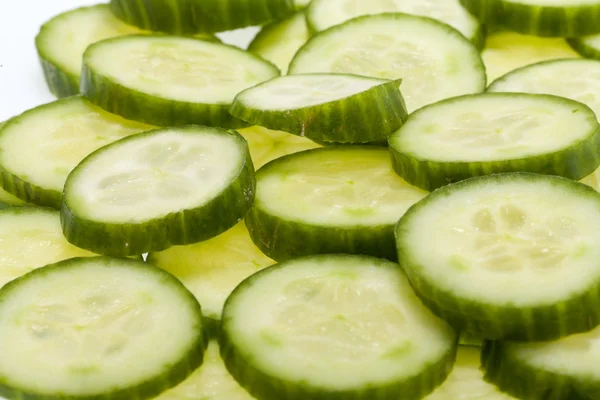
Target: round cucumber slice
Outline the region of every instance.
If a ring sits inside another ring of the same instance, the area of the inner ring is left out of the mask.
[[[253,200],[255,182],[253,168],[246,141],[234,131],[195,126],[189,126],[150,131],[121,140],[92,153],[72,171],[66,182],[61,212],[63,231],[67,239],[77,246],[102,254],[123,256],[163,250],[173,245],[190,244],[211,238],[234,226],[244,217]]]
[[[346,74],[305,74],[278,77],[243,91],[236,96],[230,109],[231,114],[250,123],[320,141],[327,141],[341,143],[362,143],[386,139],[390,134],[398,129],[407,118],[407,113],[402,95],[399,89],[399,82]]]
[[[415,295],[400,267],[396,264],[371,257],[344,255],[323,255],[299,258],[264,269],[241,283],[227,300],[223,314],[221,353],[230,372],[249,392],[259,399],[322,400],[335,398],[348,400],[369,399],[421,399],[444,381],[450,371],[456,352],[456,335],[446,324],[428,311]]]
[[[594,59],[600,59],[600,34],[592,35],[567,39],[568,44],[578,53],[584,57]]]
[[[431,103],[447,98],[465,94],[482,92],[486,86],[485,70],[477,48],[453,28],[433,19],[398,13],[389,13],[359,17],[328,29],[314,36],[298,51],[289,68],[289,74],[321,73],[347,73],[393,80],[403,78],[402,91],[409,113]]]
[[[403,126],[388,139],[395,171],[408,182],[419,187],[429,190],[474,176],[496,173],[521,171],[563,176],[576,180],[581,179],[595,170],[600,165],[600,155],[597,150],[600,143],[600,126],[593,111],[582,103],[556,96],[518,93],[486,93],[449,99],[426,107],[412,114]]]
[[[210,341],[205,353],[202,366],[198,369],[183,382],[155,398],[155,400],[255,400],[246,390],[242,388],[228,372],[221,358],[218,343],[215,341]]]
[[[502,392],[493,385],[485,381],[481,370],[480,355],[481,351],[479,347],[465,346],[459,346],[456,357],[456,361],[450,374],[446,381],[430,395],[423,400],[518,400],[513,397]]]
[[[365,254],[395,260],[396,254],[393,233],[394,226],[402,214],[412,205],[426,196],[426,192],[408,184],[395,174],[390,165],[388,149],[371,146],[332,146],[288,155],[267,164],[257,172],[257,191],[253,206],[246,217],[246,223],[253,241],[264,253],[275,260],[280,261],[304,255],[331,253]]]
[[[274,21],[264,26],[257,34],[249,45],[248,50],[249,51],[260,56],[274,64],[285,74],[292,59],[297,51],[310,37],[307,26],[304,12],[298,12],[290,17],[280,21]]]
[[[285,18],[296,10],[294,0],[255,0],[251,2],[242,0],[110,0],[110,7],[117,17],[132,25],[149,30],[181,35],[185,34],[222,32],[254,25],[260,25],[269,21]]]
[[[100,257],[71,259],[38,269],[4,286],[0,291],[0,349],[3,355],[0,361],[0,392],[2,396],[15,399],[50,400],[73,399],[91,400],[102,398],[114,400],[148,399],[184,380],[202,361],[205,344],[200,306],[193,296],[173,277],[162,270],[138,261]]]
[[[461,4],[471,13],[485,24],[499,25],[516,32],[545,37],[575,37],[600,33],[600,0],[579,0],[575,1],[569,0],[460,0]]]
[[[206,241],[186,246],[175,246],[161,252],[148,254],[148,262],[166,270],[179,279],[196,297],[202,306],[204,316],[210,319],[214,326],[220,321],[225,300],[240,282],[257,271],[275,263],[258,249],[251,240],[243,221],[234,227],[218,236]]]
[[[225,127],[239,127],[245,124],[230,115],[228,109],[235,95],[242,90],[279,75],[279,71],[275,66],[259,57],[235,47],[196,39],[170,36],[132,35],[103,41],[92,45],[84,52],[81,92],[94,103],[108,111],[130,119],[161,126],[177,126],[187,124],[196,124]]]
[[[475,44],[479,48],[483,47],[484,36],[479,22],[461,6],[458,0],[334,0],[313,0],[307,10],[307,21],[310,30],[315,33],[329,28],[360,16],[373,14],[398,12],[433,18],[448,24],[456,29]]]
[[[579,56],[568,44],[563,38],[545,38],[503,31],[495,33],[487,37],[485,48],[482,53],[482,57],[486,67],[488,83],[516,69],[532,64],[554,59],[575,58]]]
[[[36,38],[36,45],[48,87],[52,93],[58,97],[65,97],[79,94],[80,78],[82,67],[82,56],[86,48],[93,43],[109,38],[126,35],[144,33],[150,33],[125,23],[119,19],[112,13],[108,4],[100,4],[92,6],[82,7],[60,14],[43,24]],[[214,35],[204,35],[198,37],[206,40],[219,41]]]
[[[600,376],[597,366],[600,361],[600,353],[597,344],[600,339],[600,328],[596,328],[588,332],[568,336],[555,341],[522,343],[502,342],[489,341],[485,343],[482,355],[482,362],[486,380],[495,384],[502,390],[519,398],[535,400],[554,399],[571,399],[575,400],[596,399],[600,390]]]
[[[596,244],[600,238],[600,194],[583,184],[559,177],[525,173],[509,173],[472,178],[437,190],[409,210],[400,220],[396,228],[398,255],[415,289],[426,305],[458,329],[492,339],[523,340],[550,340],[570,334],[589,330],[600,323],[600,311],[596,305],[600,299],[600,250]]]
[[[0,130],[0,156],[1,184],[6,191],[25,202],[47,207],[60,208],[63,188],[68,175],[82,159],[95,150],[119,139],[150,129],[151,126],[129,121],[104,111],[79,97],[70,97],[37,107],[9,120]]]

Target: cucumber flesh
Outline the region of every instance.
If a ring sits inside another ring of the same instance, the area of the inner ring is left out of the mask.
[[[163,271],[139,261],[101,257],[71,259],[36,270],[4,286],[0,292],[0,318],[3,328],[0,334],[0,348],[4,356],[0,361],[0,393],[8,398],[49,399],[148,399],[184,380],[202,361],[205,344],[200,307],[196,300],[175,278]]]
[[[568,44],[578,53],[582,56],[586,58],[596,59],[600,59],[600,34],[596,34],[598,35],[594,35],[572,38],[567,39]]]
[[[450,25],[460,32],[478,47],[483,45],[483,35],[479,21],[468,12],[460,5],[459,0],[313,0],[307,10],[307,20],[309,28],[312,32],[318,32],[360,16],[373,14],[398,12],[433,18]]]
[[[600,323],[600,314],[597,306],[600,281],[600,251],[595,244],[600,236],[600,194],[585,185],[559,177],[524,173],[508,173],[469,179],[437,190],[408,211],[401,219],[396,228],[398,254],[416,291],[427,305],[454,325],[457,329],[488,338],[514,340],[550,340],[573,333],[587,331]]]
[[[275,21],[263,27],[257,34],[249,45],[248,50],[249,51],[260,56],[274,64],[285,74],[292,59],[297,51],[310,37],[307,26],[304,12],[298,12],[290,17],[280,21]]]
[[[411,184],[429,190],[470,177],[495,173],[524,171],[563,176],[576,180],[581,179],[595,170],[600,162],[600,157],[596,149],[600,140],[600,126],[593,111],[581,103],[561,97],[537,94],[513,93],[486,93],[460,97],[433,104],[412,114],[407,121],[389,140],[396,172]]]
[[[0,130],[0,145],[3,150],[0,154],[0,167],[2,171],[2,185],[6,191],[24,201],[42,206],[60,208],[63,188],[68,175],[82,159],[95,150],[117,140],[151,128],[151,126],[129,121],[108,113],[79,97],[70,97],[37,107],[9,120]]]
[[[504,75],[518,68],[528,65],[554,59],[571,58],[576,58],[580,56],[570,48],[566,41],[562,38],[545,38],[520,34],[513,32],[497,32],[487,37],[485,48],[482,53],[482,57],[487,71],[488,82],[491,82]]]
[[[324,73],[344,73],[368,76],[393,80],[403,78],[402,89],[408,113],[428,104],[447,98],[465,94],[482,92],[485,88],[485,71],[477,48],[451,27],[431,19],[398,13],[390,13],[358,17],[313,36],[297,53],[289,68],[289,74]]]
[[[257,398],[285,398],[291,400],[309,399],[317,400],[335,398],[351,400],[360,399],[419,399],[428,394],[447,377],[455,356],[456,334],[442,321],[429,312],[414,294],[402,270],[397,264],[369,257],[342,255],[326,255],[300,258],[262,270],[241,283],[225,303],[220,351],[231,374]]]

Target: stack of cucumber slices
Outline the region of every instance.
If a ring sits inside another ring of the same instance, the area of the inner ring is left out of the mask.
[[[600,8],[598,0],[113,0],[104,4],[67,11],[44,23],[35,41],[47,85],[57,99],[0,122],[0,398],[11,400],[498,400],[600,400]],[[227,43],[226,30],[260,26],[247,49]]]

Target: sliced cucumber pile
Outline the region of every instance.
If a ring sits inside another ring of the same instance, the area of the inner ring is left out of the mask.
[[[164,271],[133,260],[93,257],[71,259],[38,269],[4,286],[0,293],[0,348],[3,356],[0,360],[0,394],[12,399],[95,399],[100,398],[123,399],[144,399],[152,397],[184,380],[202,362],[206,339],[203,334],[201,309],[198,303],[179,281]]]
[[[195,124],[226,127],[240,127],[244,124],[230,115],[228,109],[236,94],[242,90],[279,75],[279,71],[275,66],[259,57],[231,46],[192,38],[168,36],[130,35],[106,40],[92,45],[84,52],[81,91],[88,99],[106,110],[124,117],[160,126]]]
[[[386,139],[390,134],[398,129],[407,118],[404,100],[399,90],[400,81],[391,81],[354,75],[336,74],[309,74],[279,77],[240,92],[235,98],[229,112],[244,121],[276,130],[280,130],[319,141],[343,143],[363,143]]]
[[[389,138],[395,171],[408,182],[424,189],[430,190],[474,176],[505,172],[516,172],[523,171],[562,176],[577,180],[583,178],[594,171],[600,164],[600,125],[593,111],[584,104],[558,96],[518,93],[487,93],[453,98],[423,108],[412,114],[403,126]]]
[[[262,270],[241,283],[227,300],[223,313],[221,353],[230,372],[257,399],[321,400],[333,398],[352,400],[365,399],[419,399],[428,394],[446,378],[454,361],[457,335],[442,321],[429,312],[418,299],[398,264],[364,256],[324,255],[300,258]]]

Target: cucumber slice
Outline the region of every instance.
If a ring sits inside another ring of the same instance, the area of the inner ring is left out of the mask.
[[[2,262],[0,266],[0,287],[13,280],[37,268],[73,257],[87,257],[96,255],[72,245],[63,237],[60,222],[60,217],[58,211],[43,208],[25,207],[11,207],[0,210],[0,258]]]
[[[575,37],[600,33],[600,0],[464,0],[460,0],[461,4],[471,13],[484,23],[494,26],[500,25],[514,32],[544,37]]]
[[[407,121],[389,140],[394,170],[410,184],[429,190],[474,176],[505,172],[523,171],[562,176],[577,180],[583,178],[594,171],[600,164],[600,155],[597,150],[600,143],[600,126],[593,111],[582,103],[556,96],[516,93],[485,93],[454,98],[431,105],[412,114]]]
[[[468,346],[459,346],[456,357],[456,361],[448,378],[443,384],[424,400],[516,400],[515,398],[504,393],[499,390],[493,385],[486,382],[483,378],[483,374],[480,370],[480,348]]]
[[[432,19],[397,13],[364,16],[356,18],[315,35],[300,49],[292,61],[289,70],[289,74],[314,73],[318,72],[331,73],[347,73],[394,80],[403,78],[402,93],[406,101],[407,110],[411,112],[426,105],[446,98],[465,94],[482,92],[486,86],[485,71],[478,50],[455,29]]]
[[[585,104],[593,110],[597,116],[600,115],[600,61],[581,59],[560,59],[534,64],[521,68],[507,74],[493,82],[488,88],[488,92],[521,92],[528,93],[549,94],[568,98]]]
[[[127,118],[161,126],[192,124],[227,127],[239,127],[245,124],[230,115],[228,109],[235,95],[242,90],[279,75],[275,66],[259,57],[232,46],[190,38],[150,35],[137,36],[133,35],[103,41],[92,45],[85,51],[81,90],[83,94],[93,102],[106,110]]]
[[[415,295],[401,268],[396,264],[371,257],[344,255],[321,255],[301,258],[267,268],[253,275],[236,288],[225,304],[221,340],[221,353],[230,372],[251,394],[260,399],[314,400],[337,399],[351,400],[366,399],[376,400],[391,399],[416,400],[421,399],[444,381],[450,371],[455,355],[456,335],[446,324],[427,310]]]
[[[125,0],[110,0],[110,7],[117,17],[132,25],[145,29],[173,34],[185,34],[222,32],[245,27],[262,24],[269,21],[284,18],[293,13],[296,8],[293,0],[257,0],[253,1],[235,0]]]
[[[18,206],[27,205],[27,203],[16,197],[10,193],[6,191],[0,186],[0,204],[4,205],[5,206]],[[0,122],[0,132],[5,124],[5,122]]]
[[[333,146],[298,153],[282,157],[266,165],[257,172],[257,190],[254,205],[246,217],[246,223],[253,241],[265,254],[274,259],[280,261],[304,255],[330,253],[365,254],[396,260],[393,229],[400,216],[412,205],[426,196],[426,192],[409,185],[394,173],[389,162],[389,153],[387,149],[373,146]]]
[[[189,244],[209,239],[231,228],[243,218],[252,203],[255,185],[254,172],[246,141],[234,131],[196,126],[189,126],[150,131],[121,140],[92,153],[72,171],[66,182],[61,212],[63,231],[67,239],[77,246],[102,254],[123,256],[164,250],[173,245]]]
[[[433,18],[450,25],[460,32],[479,48],[483,48],[484,36],[479,21],[468,12],[460,5],[459,0],[313,0],[306,11],[309,30],[314,33],[318,32],[360,16],[367,15],[398,12]]]
[[[0,156],[1,184],[6,191],[20,199],[29,203],[56,208],[60,208],[63,188],[68,175],[77,164],[91,152],[116,140],[151,128],[150,126],[126,120],[108,113],[79,97],[70,97],[37,107],[9,120],[0,130]]]
[[[583,184],[559,177],[524,173],[509,173],[473,178],[439,189],[409,210],[400,220],[396,229],[398,255],[415,289],[426,305],[458,329],[492,339],[523,340],[548,340],[591,329],[600,323],[600,311],[596,305],[600,299],[600,250],[597,245],[600,235],[600,194]]]
[[[576,52],[584,57],[594,59],[600,59],[600,34],[596,35],[591,35],[582,37],[572,38],[567,39],[568,44],[573,48]]]
[[[305,14],[302,12],[298,12],[288,18],[280,21],[275,21],[263,27],[257,34],[249,45],[248,50],[249,51],[260,56],[274,64],[285,74],[292,59],[297,51],[303,44],[307,42],[310,36],[307,28]]]
[[[0,350],[4,356],[0,358],[0,395],[12,399],[51,400],[72,399],[93,400],[99,398],[113,400],[148,399],[184,380],[202,361],[205,344],[200,306],[192,295],[173,277],[164,271],[139,261],[101,257],[71,259],[36,270],[4,286],[0,291]]]
[[[229,111],[232,115],[250,123],[312,139],[342,143],[362,143],[384,139],[399,128],[408,117],[402,95],[398,87],[401,82],[343,74],[308,74],[278,77],[243,91],[236,96]]]
[[[600,354],[597,344],[600,337],[600,327],[588,332],[569,336],[555,341],[547,342],[520,343],[502,342],[486,342],[482,355],[482,362],[485,373],[485,379],[495,384],[502,390],[519,398],[535,400],[560,399],[578,400],[597,399],[600,391],[600,375],[597,367],[600,360]]]
[[[155,400],[255,400],[252,396],[238,384],[228,372],[221,358],[218,343],[215,341],[210,341],[205,353],[202,366],[195,371],[191,376],[174,388],[167,391],[155,398]]]
[[[57,16],[43,24],[36,38],[36,45],[48,87],[53,94],[58,97],[65,97],[79,94],[80,79],[82,64],[82,56],[86,48],[93,43],[110,38],[124,35],[144,33],[139,28],[126,24],[114,16],[108,4],[99,4],[93,6],[83,7],[68,11]],[[210,35],[205,35],[200,38],[214,41],[218,41],[217,37]]]
[[[216,322],[220,321],[224,303],[226,299],[240,282],[260,269],[275,263],[258,249],[251,240],[243,221],[234,227],[218,236],[206,241],[186,246],[176,246],[162,252],[149,254],[147,261],[168,271],[180,280],[196,297],[202,306],[204,316],[210,319],[214,327]]]
[[[487,37],[485,48],[482,53],[482,57],[486,67],[488,80],[490,82],[512,71],[524,66],[548,60],[579,57],[577,53],[571,49],[566,41],[562,38],[543,38],[534,36],[524,35],[512,32],[498,32]]]

